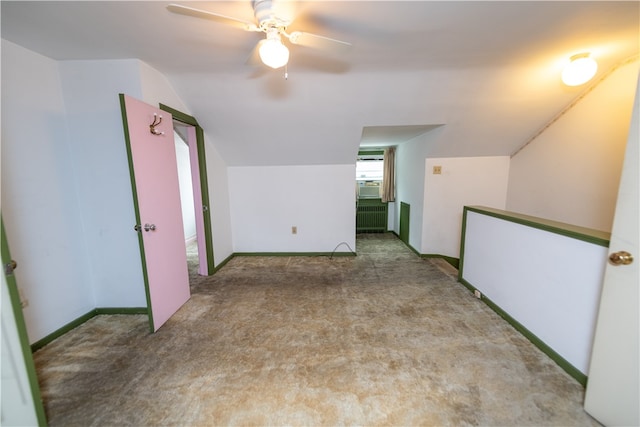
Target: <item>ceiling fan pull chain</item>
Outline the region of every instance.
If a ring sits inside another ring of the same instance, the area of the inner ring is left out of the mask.
[[[288,64],[285,64],[285,68],[284,75],[285,80],[288,80]]]

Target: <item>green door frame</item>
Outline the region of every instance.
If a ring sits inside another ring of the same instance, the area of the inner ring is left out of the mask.
[[[198,154],[198,159],[202,202],[203,206],[203,213],[206,251],[207,259],[207,267],[208,275],[212,275],[215,270],[211,220],[209,195],[204,137],[204,132],[194,117],[161,103],[158,108],[171,114],[174,120],[194,127],[196,131],[196,142]]]
[[[46,417],[41,395],[31,348],[29,343],[26,325],[20,302],[20,298],[15,277],[12,271],[8,272],[5,266],[11,263],[12,258],[9,249],[8,241],[6,237],[4,223],[0,215],[0,247],[2,263],[5,276],[14,317],[20,342],[21,351],[23,355],[28,379],[38,425],[43,426],[47,425]]]

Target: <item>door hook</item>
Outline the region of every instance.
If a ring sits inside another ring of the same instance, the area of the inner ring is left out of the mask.
[[[162,123],[162,116],[158,116],[155,112],[154,114],[154,118],[153,122],[149,125],[150,131],[151,134],[158,135],[164,135],[164,132],[158,131],[154,128]]]

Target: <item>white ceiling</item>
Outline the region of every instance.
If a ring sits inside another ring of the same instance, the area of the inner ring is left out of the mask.
[[[261,36],[211,21],[169,13],[164,1],[118,2],[73,1],[17,2],[1,1],[1,30],[3,38],[56,60],[89,60],[138,58],[164,74],[229,165],[341,164],[353,162],[360,143],[367,146],[396,144],[423,134],[431,157],[509,155],[522,145],[532,134],[585,89],[564,87],[558,78],[563,64],[573,54],[588,50],[599,63],[599,76],[639,50],[640,2],[468,1],[341,1],[279,2],[282,10],[297,17],[288,30],[302,30],[350,42],[353,46],[347,53],[329,53],[292,45],[287,80],[282,71],[246,66],[245,61]],[[251,1],[180,2],[182,4],[250,21],[254,20]]]

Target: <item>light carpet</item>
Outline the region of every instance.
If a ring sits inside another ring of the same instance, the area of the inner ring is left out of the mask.
[[[212,277],[197,277],[195,264],[190,265],[192,297],[156,334],[149,334],[146,315],[99,315],[34,353],[50,426],[249,426],[303,425],[308,426],[364,425],[425,426],[585,426],[598,425],[582,408],[584,388],[458,282],[454,272],[437,262],[419,258],[392,234],[358,235],[356,257],[235,257]]]

